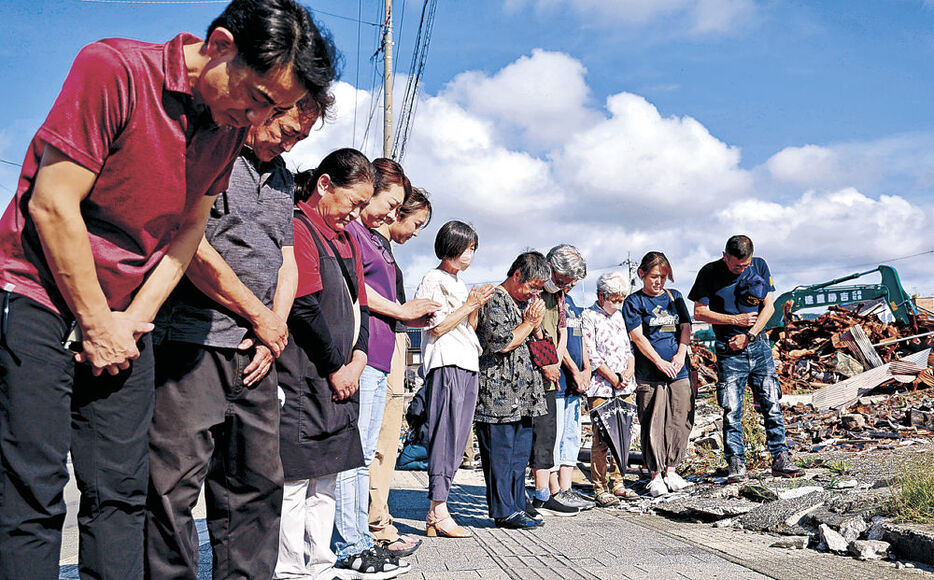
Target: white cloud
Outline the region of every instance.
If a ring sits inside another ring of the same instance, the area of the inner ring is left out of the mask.
[[[838,163],[838,157],[835,152],[830,149],[814,145],[806,145],[802,147],[788,147],[773,156],[766,162],[766,166],[774,178],[786,182],[798,185],[811,185],[825,180],[830,176],[835,176],[839,170]]]
[[[440,96],[458,103],[477,114],[489,117],[497,123],[498,131],[504,139],[518,131],[524,145],[535,149],[548,148],[561,143],[570,132],[598,121],[598,115],[589,107],[590,90],[585,81],[586,70],[580,62],[563,53],[535,49],[530,57],[522,57],[491,76],[474,71],[457,75]]]
[[[586,196],[644,208],[654,207],[668,212],[673,208],[679,208],[672,216],[677,217],[712,203],[734,198],[749,187],[752,178],[739,167],[740,152],[713,137],[700,122],[690,117],[662,117],[654,106],[638,95],[621,93],[608,98],[606,106],[611,116],[596,126],[570,136],[562,150],[555,155],[556,168],[575,192],[586,192]]]
[[[531,3],[539,10],[545,12],[567,7],[589,22],[601,26],[620,24],[635,26],[645,25],[668,19],[682,20],[687,31],[694,35],[704,35],[719,34],[734,30],[749,19],[756,7],[754,0],[552,0],[506,0],[504,6],[507,11],[514,12]]]

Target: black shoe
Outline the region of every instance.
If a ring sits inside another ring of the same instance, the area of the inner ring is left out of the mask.
[[[728,464],[727,483],[735,483],[744,482],[748,480],[744,459],[739,456],[733,456],[728,458]]]
[[[798,477],[803,475],[804,471],[800,468],[792,461],[788,452],[784,451],[774,457],[772,463],[771,474],[776,477]]]
[[[552,495],[548,500],[544,501],[537,499],[532,499],[532,506],[536,509],[548,515],[563,517],[573,516],[579,514],[580,508],[570,506],[563,503]]]
[[[526,497],[525,513],[528,517],[536,522],[543,522],[544,520],[543,516],[539,513],[530,500]]]
[[[497,518],[494,520],[496,527],[508,529],[529,530],[543,525],[543,522],[537,522],[523,512],[515,512],[515,513],[505,518]]]

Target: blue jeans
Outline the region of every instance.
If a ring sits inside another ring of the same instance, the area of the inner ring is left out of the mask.
[[[557,435],[554,456],[554,466],[551,471],[557,471],[562,466],[576,466],[581,444],[581,395],[571,395],[569,396],[556,396]]]
[[[368,517],[369,497],[369,466],[374,458],[383,417],[387,388],[387,373],[366,365],[359,382],[359,394],[360,404],[358,425],[364,457],[365,465],[360,467],[342,472],[337,475],[336,490],[336,504],[332,548],[339,559],[358,553],[374,545],[369,531]]]
[[[730,351],[725,344],[717,343],[718,372],[717,399],[723,411],[725,458],[736,456],[743,457],[745,453],[742,428],[743,400],[747,382],[751,388],[754,400],[764,418],[767,443],[770,452],[773,457],[787,450],[782,412],[780,406],[781,390],[768,340],[760,339],[752,342],[742,352]]]

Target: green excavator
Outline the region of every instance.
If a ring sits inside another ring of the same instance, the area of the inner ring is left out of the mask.
[[[766,325],[766,329],[784,325],[783,318],[801,309],[825,307],[833,305],[845,305],[882,299],[890,309],[893,316],[913,328],[915,324],[914,317],[917,313],[917,309],[911,298],[901,284],[898,273],[892,266],[881,265],[876,268],[864,272],[856,273],[818,284],[797,287],[778,296],[775,300],[775,312]],[[877,272],[881,275],[881,283],[875,284],[841,285],[841,283],[871,274]]]

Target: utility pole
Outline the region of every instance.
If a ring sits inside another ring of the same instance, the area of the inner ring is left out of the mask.
[[[392,64],[392,49],[393,45],[392,34],[393,30],[392,9],[392,0],[385,0],[385,28],[383,38],[384,66],[384,86],[383,90],[384,96],[383,143],[383,156],[391,159],[393,137],[392,122],[392,99],[393,87]]]

